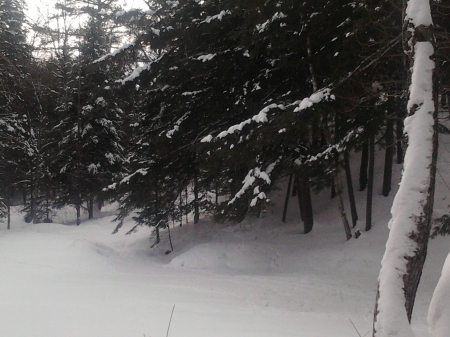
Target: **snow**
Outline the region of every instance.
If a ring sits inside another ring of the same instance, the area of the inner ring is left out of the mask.
[[[418,0],[409,0],[406,10],[406,19],[411,21],[415,27],[422,25],[429,26],[427,25],[432,25],[432,21],[430,5],[428,1]]]
[[[218,20],[221,21],[225,15],[230,15],[231,13],[231,11],[227,10],[223,10],[218,14],[213,16],[209,16],[203,21],[200,23],[210,23],[214,20]]]
[[[429,331],[431,337],[442,337],[447,336],[450,329],[450,253],[446,260],[442,271],[442,275],[434,292],[428,315]]]
[[[277,108],[281,110],[285,110],[285,105],[272,103],[264,108],[256,115],[238,124],[234,125],[230,127],[226,130],[221,132],[216,137],[220,139],[237,132],[235,131],[241,131],[245,125],[250,124],[253,122],[260,123],[268,123],[267,113],[272,109]],[[211,135],[208,135],[200,140],[200,142],[210,142],[215,138]]]
[[[131,73],[131,74],[124,78],[125,79],[117,80],[116,82],[123,84],[127,83],[126,82],[135,80],[136,78],[140,76],[141,73],[145,71],[150,69],[151,65],[149,64],[145,64],[147,65],[140,66],[134,69]]]
[[[268,20],[261,24],[257,24],[256,26],[256,30],[260,33],[264,32],[268,27],[268,25],[276,20],[286,18],[286,16],[284,13],[280,12],[276,12],[272,17],[272,18]]]
[[[294,109],[294,112],[298,112],[306,109],[314,105],[323,101],[327,101],[335,99],[334,95],[331,94],[331,90],[329,88],[325,88],[318,91],[314,93],[309,97],[304,98],[303,100],[294,102],[293,105],[297,105],[299,106]]]
[[[207,55],[202,55],[197,58],[197,60],[199,60],[203,62],[206,62],[212,59],[217,55],[215,54],[205,54]]]
[[[346,242],[335,199],[329,198],[329,190],[313,197],[315,221],[313,231],[306,235],[302,234],[297,199],[290,199],[287,223],[280,222],[287,180],[277,182],[281,189],[268,196],[274,202],[259,219],[250,218],[236,225],[214,223],[205,218],[195,225],[190,224],[170,229],[175,250],[166,256],[165,251],[169,250],[168,233],[162,230],[161,244],[151,249],[154,238],[146,226],[129,235],[124,234],[134,225],[130,218],[125,219],[123,227],[115,236],[110,234],[116,226],[112,221],[116,207],[107,205],[90,220],[84,219],[80,226],[74,226],[75,212],[67,208],[59,211],[53,224],[25,224],[17,209],[13,207],[12,230],[6,231],[6,224],[0,224],[0,300],[0,336],[67,337],[84,337],[165,336],[172,310],[175,306],[169,337],[272,337],[276,336],[309,337],[340,337],[359,336],[353,324],[361,336],[370,336],[371,332],[378,271],[388,233],[387,225],[392,197],[380,196],[380,186],[375,185],[373,230],[363,233],[359,239]],[[426,315],[431,297],[450,246],[449,237],[439,237],[430,242],[429,252],[418,294],[413,319],[413,329],[418,336],[428,337]],[[439,176],[436,199],[438,212],[447,212],[449,191]],[[439,170],[443,177],[450,177],[449,154],[442,148]],[[365,192],[355,191],[358,210],[364,215]],[[376,181],[380,183],[383,153],[377,153]],[[353,155],[352,172],[358,168],[359,155]],[[399,180],[401,165],[395,165],[394,182]],[[445,300],[439,287],[435,297]],[[273,165],[264,171],[270,176]],[[448,144],[450,135],[441,137]],[[256,195],[262,190],[254,188],[252,192]]]
[[[119,48],[110,53],[107,54],[99,58],[93,62],[94,64],[97,63],[102,62],[107,59],[115,56],[127,49],[133,46],[134,46],[134,42],[132,43],[126,43],[124,44]]]
[[[407,261],[404,257],[413,255],[418,246],[410,237],[416,230],[416,220],[423,215],[423,210],[428,194],[428,188],[430,181],[430,172],[432,148],[434,102],[432,95],[432,75],[434,63],[430,58],[433,53],[433,46],[428,42],[416,42],[414,53],[414,62],[408,106],[408,110],[415,109],[414,114],[405,120],[405,131],[408,136],[408,148],[405,155],[404,170],[399,190],[394,200],[391,212],[392,218],[389,223],[390,233],[382,263],[379,279],[380,296],[378,317],[375,326],[377,336],[392,336],[405,337],[414,336],[407,319],[404,303],[405,299],[403,288],[403,277],[406,273]]]

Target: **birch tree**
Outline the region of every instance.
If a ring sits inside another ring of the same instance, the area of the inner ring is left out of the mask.
[[[434,52],[434,45],[430,4],[428,0],[409,0],[405,9],[406,30],[408,54],[410,59],[412,72],[410,77],[409,98],[407,106],[408,116],[405,120],[405,131],[408,138],[408,147],[405,155],[403,176],[391,210],[392,218],[389,224],[390,232],[380,272],[374,318],[374,329],[373,336],[378,337],[392,336],[403,337],[414,336],[410,323],[416,293],[426,256],[433,207],[437,152],[437,115],[434,78],[435,64],[432,59]]]

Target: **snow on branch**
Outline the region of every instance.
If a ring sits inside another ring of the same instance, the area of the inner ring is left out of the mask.
[[[168,138],[172,138],[173,134],[178,131],[180,126],[182,122],[186,120],[190,114],[190,112],[186,112],[180,119],[178,119],[173,128],[166,133],[166,137]]]
[[[277,108],[282,110],[286,109],[284,105],[280,104],[280,105],[273,103],[263,109],[256,115],[238,124],[234,125],[230,127],[226,130],[219,133],[215,138],[220,139],[232,134],[237,131],[241,131],[245,125],[250,124],[253,122],[260,123],[264,123],[268,122],[267,113],[272,109]],[[209,135],[200,140],[202,143],[206,142],[210,142],[215,139],[212,135]]]
[[[201,61],[204,62],[210,61],[212,59],[217,55],[215,54],[205,54],[207,55],[202,55],[196,58],[196,59]]]
[[[130,175],[129,175],[121,180],[120,183],[120,184],[127,183],[131,180],[131,178],[137,174],[142,174],[140,175],[145,176],[148,172],[148,170],[146,169],[138,169],[137,171]]]
[[[113,57],[130,48],[134,46],[135,44],[135,42],[131,42],[133,43],[127,43],[123,45],[117,49],[93,61],[94,64],[102,62],[109,58],[113,58]]]
[[[221,21],[224,16],[226,15],[230,15],[231,13],[231,11],[227,10],[223,10],[218,14],[213,16],[209,16],[203,21],[200,23],[211,23],[211,21],[216,20],[217,20]]]
[[[265,171],[261,171],[259,167],[250,170],[244,180],[242,181],[243,185],[242,187],[228,203],[228,205],[231,205],[245,193],[255,182],[257,178],[262,179],[266,185],[270,185],[271,183],[270,175],[275,167],[280,161],[279,159],[268,166]],[[252,207],[256,205],[258,199],[266,199],[265,193],[260,191],[260,187],[257,185],[254,189],[254,195],[257,195],[251,202],[250,206]]]
[[[141,73],[145,71],[150,69],[151,65],[152,64],[145,64],[145,65],[135,68],[131,74],[124,78],[119,80],[116,80],[117,83],[124,84],[127,82],[135,80],[136,78],[140,76]]]
[[[296,101],[290,105],[297,105],[299,106],[294,109],[294,112],[298,112],[306,109],[314,105],[323,101],[333,101],[335,100],[335,96],[331,93],[331,89],[329,88],[324,88],[314,93],[309,97],[307,97],[300,101]]]
[[[269,24],[279,19],[285,18],[287,17],[284,13],[280,12],[276,12],[272,17],[272,18],[268,20],[261,24],[256,25],[256,30],[260,33],[264,32],[268,28]]]
[[[339,153],[344,152],[347,148],[347,144],[353,140],[358,138],[364,131],[364,127],[359,127],[358,129],[350,131],[347,135],[336,144],[332,144],[323,151],[313,156],[310,155],[306,160],[302,162],[299,158],[294,162],[298,165],[301,165],[311,163],[323,159],[327,160],[334,153]]]

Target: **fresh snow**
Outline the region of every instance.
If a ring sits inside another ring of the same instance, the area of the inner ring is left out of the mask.
[[[230,15],[231,13],[231,11],[227,10],[228,11],[223,10],[218,14],[213,16],[209,16],[203,21],[200,23],[210,23],[214,20],[218,20],[221,21],[225,15]]]
[[[217,55],[215,54],[205,54],[207,55],[202,55],[197,58],[197,60],[199,60],[203,62],[206,62],[212,59]]]
[[[238,124],[234,125],[230,127],[226,130],[221,132],[216,136],[220,139],[237,132],[235,131],[241,131],[245,125],[250,124],[253,122],[260,123],[268,123],[267,113],[272,109],[277,108],[281,110],[286,110],[285,106],[281,104],[278,105],[273,103],[264,108],[256,115]],[[214,140],[214,138],[212,135],[208,135],[200,140],[200,142],[210,142]]]
[[[150,64],[146,64],[142,66],[140,66],[138,67],[133,70],[130,75],[127,76],[123,79],[115,81],[122,84],[124,84],[127,82],[135,80],[138,76],[139,77],[141,73],[145,71],[150,69],[151,65]]]
[[[287,223],[280,222],[287,181],[278,181],[279,190],[269,196],[274,203],[257,219],[250,218],[238,225],[218,224],[203,218],[197,225],[177,226],[171,229],[174,251],[166,256],[170,246],[167,232],[162,232],[162,243],[151,249],[154,239],[146,226],[131,235],[124,235],[134,225],[130,218],[126,218],[122,229],[115,235],[110,234],[117,225],[111,222],[116,208],[112,204],[104,207],[94,220],[84,220],[79,227],[74,225],[75,212],[67,208],[59,211],[53,224],[25,224],[17,208],[13,208],[12,229],[7,232],[5,223],[0,226],[0,336],[65,337],[151,337],[166,337],[170,315],[175,305],[169,337],[281,337],[345,337],[370,336],[371,332],[378,271],[388,233],[387,225],[392,197],[380,196],[383,152],[377,155],[373,229],[346,243],[335,200],[329,198],[329,190],[313,197],[315,223],[312,233],[303,236],[296,199],[290,199]],[[450,237],[440,237],[430,242],[429,252],[418,294],[413,319],[413,328],[417,336],[427,337],[427,309],[450,246]],[[439,216],[447,211],[449,189],[438,175],[436,211]],[[443,177],[450,177],[449,154],[442,146],[438,169]],[[365,192],[355,191],[360,219],[364,217]],[[354,154],[352,170],[357,172],[359,156]],[[396,164],[394,180],[398,182],[401,166]],[[443,135],[442,141],[449,143],[450,137]],[[438,308],[430,317],[437,317]],[[255,195],[261,190],[253,189]]]
[[[445,262],[441,277],[435,290],[432,299],[428,315],[428,319],[430,334],[431,337],[443,337],[447,336],[450,329],[450,253]]]
[[[411,237],[416,230],[417,219],[423,216],[423,211],[428,195],[428,189],[430,182],[430,171],[432,156],[433,119],[434,103],[432,95],[432,75],[435,63],[429,58],[433,55],[433,48],[430,42],[417,42],[414,47],[414,61],[408,106],[408,110],[415,109],[414,113],[405,120],[405,131],[408,137],[408,148],[405,154],[403,175],[399,190],[394,200],[391,212],[393,217],[389,223],[390,233],[382,263],[379,278],[380,297],[378,303],[378,313],[375,328],[377,337],[386,337],[390,336],[405,337],[414,336],[408,321],[404,304],[403,277],[407,270],[407,263],[406,256],[414,256],[417,245]]]

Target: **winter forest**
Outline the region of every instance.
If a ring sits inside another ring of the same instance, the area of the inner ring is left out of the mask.
[[[287,204],[295,200],[304,237],[315,231],[315,195],[320,193],[334,199],[342,237],[349,242],[370,231],[377,211],[373,198],[379,189],[383,197],[393,199],[386,249],[381,264],[377,293],[373,300],[373,337],[414,337],[410,323],[430,236],[450,234],[450,214],[433,214],[439,134],[448,135],[450,95],[450,3],[445,0],[332,0],[250,0],[146,0],[146,8],[131,9],[114,0],[58,0],[32,18],[27,17],[25,0],[0,0],[0,217],[6,229],[13,229],[12,210],[20,209],[22,219],[30,225],[54,223],[54,211],[68,206],[76,210],[76,227],[82,225],[83,211],[91,218],[106,205],[117,204],[112,233],[132,234],[142,227],[151,230],[153,247],[172,229],[211,218],[216,223],[238,224],[249,218],[266,218],[275,202],[271,197],[281,190],[279,221],[284,222],[294,206]],[[429,334],[433,337],[448,336],[450,328],[448,296],[434,296]],[[435,294],[450,292],[450,260]],[[395,165],[403,167],[401,182],[396,192]],[[376,156],[383,166],[377,175]],[[131,216],[133,226],[123,226]]]

